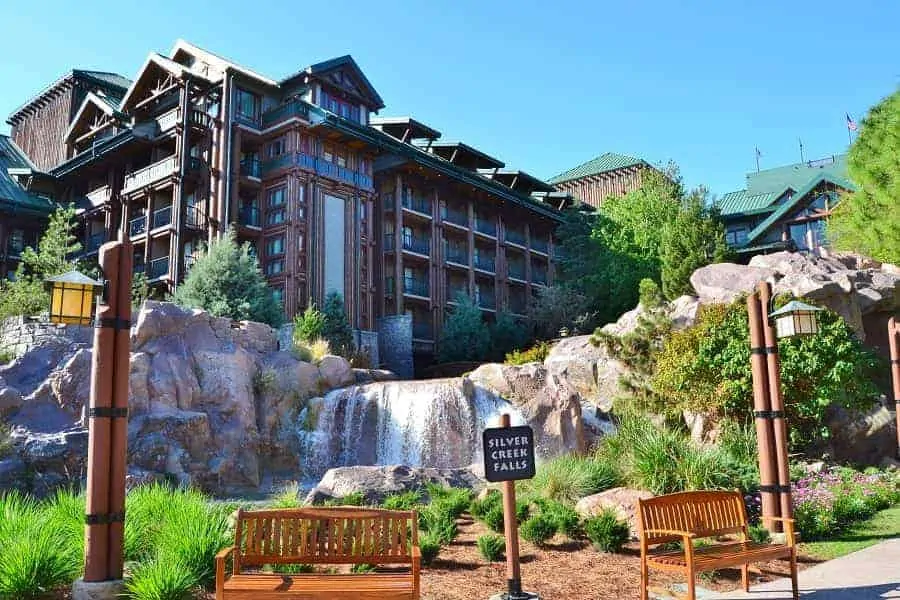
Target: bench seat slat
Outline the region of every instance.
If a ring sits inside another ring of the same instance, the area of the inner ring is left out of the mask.
[[[742,565],[751,562],[760,562],[780,558],[789,557],[791,553],[790,547],[786,545],[760,544],[751,542],[738,542],[707,547],[698,548],[694,550],[694,564],[698,571]],[[670,552],[648,555],[649,564],[656,564],[687,567],[684,551],[679,550]]]
[[[356,575],[312,574],[291,575],[269,574],[244,574],[233,576],[224,583],[225,591],[259,591],[284,592],[307,591],[313,592],[330,591],[411,591],[413,587],[411,574],[360,574]]]

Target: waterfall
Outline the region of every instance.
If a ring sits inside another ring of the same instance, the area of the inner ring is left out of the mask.
[[[333,390],[323,398],[312,399],[299,416],[298,434],[301,448],[301,468],[308,477],[318,477],[329,468],[338,466],[402,464],[412,466],[448,468],[463,467],[481,461],[481,433],[485,428],[496,426],[501,412],[509,412],[514,425],[525,424],[520,412],[499,396],[464,379],[444,379],[424,381],[384,382]]]

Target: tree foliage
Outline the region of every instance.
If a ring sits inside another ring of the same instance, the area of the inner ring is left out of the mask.
[[[207,310],[211,315],[233,319],[263,322],[275,327],[279,326],[283,319],[282,309],[276,301],[259,268],[257,260],[251,253],[248,244],[238,245],[233,230],[224,237],[215,241],[200,255],[183,282],[173,295],[173,301],[182,306]]]
[[[646,278],[662,283],[665,270],[664,290],[669,297],[676,297],[684,292],[689,273],[684,273],[724,257],[724,231],[712,212],[705,207],[707,193],[702,188],[687,194],[675,165],[670,165],[663,171],[647,170],[641,187],[620,197],[608,197],[596,214],[570,212],[557,232],[563,252],[559,262],[562,283],[586,298],[585,313],[595,312],[601,324],[614,321],[637,304],[639,282]],[[690,229],[700,226],[699,233]]]
[[[695,325],[669,335],[657,359],[651,385],[660,403],[658,411],[679,412],[686,409],[727,415],[741,421],[750,420],[753,406],[748,317],[745,302],[741,299],[729,305],[701,305]],[[824,421],[833,403],[849,409],[870,407],[879,395],[872,378],[878,367],[878,359],[863,346],[840,316],[824,309],[819,315],[820,331],[814,336],[779,340],[782,386],[793,446],[796,450],[830,435]]]
[[[565,328],[574,333],[586,333],[592,330],[596,323],[596,314],[588,311],[588,298],[572,285],[554,285],[546,287],[539,288],[537,296],[533,298],[529,309],[535,329],[534,333],[540,339],[552,339],[558,337],[560,329]]]
[[[862,123],[859,135],[850,148],[848,159],[849,178],[858,186],[858,190],[846,196],[837,207],[828,224],[828,234],[838,248],[861,253],[885,262],[900,263],[900,90],[873,106]]]
[[[332,292],[327,295],[322,312],[323,318],[321,336],[328,341],[332,352],[346,357],[350,355],[354,349],[353,332],[346,313],[343,297],[338,292]]]
[[[49,295],[44,286],[44,282],[46,278],[62,274],[79,268],[78,262],[73,258],[83,249],[75,234],[76,223],[74,207],[58,208],[51,214],[47,228],[36,248],[28,247],[23,251],[20,263],[15,275],[15,280],[10,282],[0,282],[0,318],[15,315],[32,315],[47,311],[49,307]]]
[[[438,354],[440,362],[473,361],[481,360],[488,355],[491,343],[490,332],[483,321],[482,312],[470,297],[464,294],[459,294],[455,299],[456,305],[450,313],[444,324],[441,334]]]
[[[511,313],[504,311],[497,312],[495,321],[490,325],[490,344],[487,359],[494,361],[503,361],[507,354],[523,347],[528,343],[530,336],[525,324],[516,319]]]

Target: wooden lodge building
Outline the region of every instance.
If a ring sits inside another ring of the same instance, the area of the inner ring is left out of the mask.
[[[746,174],[746,188],[722,196],[717,202],[726,230],[726,241],[746,263],[753,255],[787,250],[820,254],[828,247],[825,223],[844,193],[855,191],[856,187],[847,176],[846,155],[836,155],[820,159],[773,168]]]
[[[92,256],[107,239],[130,239],[134,245],[134,264],[155,290],[170,291],[185,277],[202,246],[233,228],[239,241],[249,243],[288,318],[312,303],[320,305],[329,292],[342,293],[352,326],[362,332],[377,332],[381,320],[409,314],[417,350],[431,354],[447,311],[458,293],[469,294],[489,317],[502,309],[524,316],[530,297],[553,280],[553,233],[567,196],[547,184],[463,143],[442,141],[440,132],[410,118],[373,118],[386,104],[350,55],[314,64],[278,81],[180,40],[167,56],[151,53],[132,80],[112,73],[73,70],[10,115],[11,140],[1,147],[12,186],[27,197],[45,203],[31,221],[39,228],[52,202],[77,206],[85,254]],[[0,243],[14,224],[1,212]],[[4,211],[3,182],[0,178],[0,211]],[[28,235],[15,232],[16,240],[33,241]]]
[[[622,196],[641,187],[645,170],[655,168],[643,159],[614,153],[606,153],[551,178],[548,182],[557,190],[568,194],[588,205],[598,209],[608,196]]]

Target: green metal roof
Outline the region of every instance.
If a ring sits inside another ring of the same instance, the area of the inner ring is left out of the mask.
[[[776,192],[757,194],[752,194],[745,190],[739,190],[739,191],[727,193],[717,200],[717,204],[723,216],[738,214],[744,214],[758,212],[770,208],[773,203],[779,198],[781,194]]]
[[[812,179],[823,173],[843,178],[847,177],[846,155],[837,155],[824,159],[793,164],[755,172],[748,173],[746,177],[747,182],[746,189],[751,195],[774,192],[780,193],[789,188],[798,190],[804,186]]]
[[[8,136],[0,135],[0,211],[7,212],[22,212],[32,214],[36,216],[48,216],[54,208],[54,203],[49,199],[31,194],[21,187],[16,179],[8,173],[8,169],[33,169],[33,165],[29,162],[27,158]]]
[[[847,179],[835,176],[827,172],[823,172],[816,177],[808,181],[808,183],[795,193],[790,200],[785,202],[781,205],[770,215],[749,233],[745,246],[753,242],[774,224],[792,210],[805,198],[821,183],[828,182],[847,190],[856,191],[855,185]]]
[[[615,153],[606,153],[549,179],[547,183],[556,184],[571,180],[625,168],[637,165],[648,165],[643,159]]]

